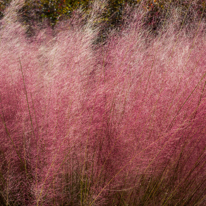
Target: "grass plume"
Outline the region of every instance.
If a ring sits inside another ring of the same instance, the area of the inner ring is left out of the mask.
[[[99,17],[98,9],[102,7],[95,2],[91,16],[85,21],[80,9],[71,19],[59,23],[52,29],[44,25],[40,28],[36,27],[35,35],[28,38],[25,27],[19,22],[15,12],[21,7],[22,2],[12,1],[11,5],[5,12],[5,17],[1,20],[0,39],[1,50],[0,57],[0,123],[0,205],[150,205],[206,205],[206,142],[205,138],[206,112],[206,63],[205,59],[206,51],[205,21],[194,19],[193,26],[183,23],[189,13],[182,17],[174,6],[168,7],[173,16],[169,22],[167,18],[162,20],[162,27],[158,28],[155,35],[145,24],[145,10],[140,6],[129,16],[129,7],[125,12],[124,21],[121,30],[112,30],[104,43],[96,42],[100,29],[95,24]]]

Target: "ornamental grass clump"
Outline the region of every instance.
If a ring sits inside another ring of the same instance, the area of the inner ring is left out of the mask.
[[[36,36],[29,40],[26,37],[25,33],[26,29],[14,19],[15,15],[15,9],[12,13],[8,13],[2,21],[1,34],[1,46],[2,50],[0,59],[1,71],[0,91],[1,95],[1,187],[1,197],[2,205],[21,205],[50,204],[58,200],[64,201],[64,196],[74,202],[78,194],[77,188],[71,198],[63,194],[64,187],[68,187],[73,184],[78,184],[77,180],[61,185],[63,179],[62,175],[66,170],[69,175],[82,176],[79,174],[76,175],[73,170],[81,172],[81,153],[74,153],[81,137],[81,131],[79,127],[81,124],[81,118],[82,103],[86,96],[87,77],[94,62],[90,43],[94,33],[90,34],[88,29],[84,29],[80,32],[77,26],[63,31],[58,30],[58,34],[54,38],[52,30],[48,29],[39,31]],[[19,4],[16,0],[12,6],[16,8]],[[74,163],[70,162],[64,166],[64,162],[68,163],[72,156]],[[58,183],[59,187],[54,186]],[[7,10],[11,11],[11,7]]]
[[[70,19],[56,25],[54,31],[46,26],[36,30],[35,35],[29,38],[26,34],[27,28],[18,22],[18,17],[15,12],[22,6],[21,1],[13,1],[1,21],[0,42],[2,50],[0,56],[0,119],[1,123],[0,132],[0,205],[139,205],[204,205],[206,196],[206,155],[205,124],[206,106],[205,83],[206,85],[205,36],[205,25],[203,21],[193,22],[195,30],[188,31],[187,24],[183,26],[179,22],[178,10],[171,8],[173,15],[173,21],[166,21],[156,37],[146,28],[142,20],[145,14],[143,10],[134,11],[130,17],[126,17],[121,31],[112,30],[105,43],[94,44],[97,38],[98,30],[89,19],[87,23],[80,18],[80,10]],[[96,21],[95,12],[89,18]],[[94,3],[94,9],[99,7]]]
[[[178,13],[174,12],[174,22],[165,25],[164,30],[160,31],[159,36],[153,37],[147,32],[143,32],[141,26],[137,21],[138,15],[134,19],[130,26],[118,36],[111,36],[106,46],[99,49],[100,68],[98,74],[99,80],[97,84],[102,81],[100,94],[105,94],[105,98],[109,116],[109,123],[117,130],[113,151],[115,151],[115,147],[122,148],[121,153],[124,157],[115,168],[119,167],[118,171],[108,182],[101,191],[116,191],[116,200],[118,204],[141,205],[172,205],[176,203],[186,205],[204,204],[205,178],[205,152],[206,146],[205,137],[205,78],[206,78],[204,57],[205,53],[205,25],[202,21],[196,23],[197,30],[188,33],[188,29],[178,24]],[[124,179],[124,185],[116,183]]]

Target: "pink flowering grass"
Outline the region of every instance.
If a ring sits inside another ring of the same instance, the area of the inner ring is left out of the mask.
[[[205,93],[206,81],[206,56],[205,26],[204,22],[194,22],[196,30],[190,32],[179,25],[178,14],[174,13],[174,22],[167,22],[156,38],[147,31],[141,23],[144,13],[138,12],[134,13],[132,19],[125,19],[125,25],[121,32],[112,31],[105,45],[95,46],[93,43],[97,37],[98,29],[95,30],[91,22],[84,24],[76,17],[58,24],[54,31],[47,28],[36,31],[36,35],[28,39],[25,34],[26,28],[16,21],[15,11],[8,10],[1,24],[0,34],[1,38],[0,69],[1,73],[0,84],[0,118],[1,122],[0,133],[0,205],[7,205],[191,205],[205,205],[206,191],[206,128],[206,97]],[[13,1],[12,8],[18,8],[18,1]]]

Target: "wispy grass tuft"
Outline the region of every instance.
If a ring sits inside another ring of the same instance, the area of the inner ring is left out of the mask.
[[[111,31],[106,42],[97,44],[99,28],[94,24],[99,17],[98,9],[103,9],[96,1],[93,7],[94,11],[85,22],[80,9],[71,19],[59,23],[53,30],[47,27],[41,29],[37,27],[35,36],[28,38],[26,34],[26,28],[19,23],[15,12],[21,7],[22,2],[14,1],[6,11],[5,16],[1,21],[0,44],[2,49],[0,55],[0,123],[0,205],[7,205],[160,205],[206,205],[206,142],[205,138],[206,93],[206,61],[205,24],[204,20],[193,21],[193,29],[187,24],[183,24],[178,12],[174,7],[169,8],[172,14],[171,21],[164,19],[162,26],[155,36],[144,24],[145,11],[141,10],[141,6],[130,15],[126,16],[121,30],[115,30]],[[130,11],[128,7],[126,14]]]

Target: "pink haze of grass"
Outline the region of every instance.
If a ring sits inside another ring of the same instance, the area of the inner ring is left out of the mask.
[[[198,29],[187,34],[184,29],[180,32],[174,28],[178,21],[166,25],[166,29],[157,37],[153,37],[146,31],[141,28],[140,18],[137,14],[132,22],[118,34],[112,33],[106,44],[94,49],[92,42],[96,34],[87,26],[76,25],[70,26],[71,20],[57,26],[55,33],[47,28],[38,32],[31,42],[26,37],[24,27],[16,21],[7,22],[5,18],[1,20],[2,26],[0,33],[1,38],[0,69],[1,74],[0,83],[0,115],[1,119],[0,136],[0,156],[1,194],[0,199],[2,204],[39,205],[111,205],[110,200],[117,190],[131,188],[138,193],[131,197],[140,203],[146,189],[141,188],[142,175],[149,186],[149,179],[159,177],[159,181],[165,181],[169,189],[161,197],[165,197],[165,204],[185,198],[185,204],[192,205],[197,196],[201,200],[198,204],[204,204],[206,157],[206,129],[206,97],[205,93],[206,75],[206,53],[205,28],[203,23],[197,25]],[[153,205],[146,199],[149,205]]]

